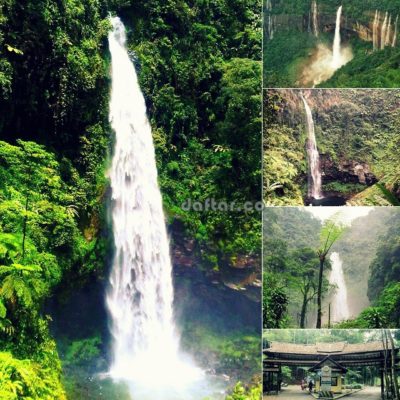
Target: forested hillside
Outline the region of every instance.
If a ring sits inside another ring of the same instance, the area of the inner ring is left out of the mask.
[[[387,0],[380,2],[372,1],[350,0],[345,3],[334,0],[298,0],[287,2],[280,0],[264,1],[264,10],[266,17],[264,21],[264,87],[307,87],[311,86],[308,68],[323,54],[320,50],[332,48],[336,22],[336,14],[339,6],[343,6],[341,31],[342,47],[348,49],[352,58],[344,65],[337,69],[331,77],[319,83],[319,87],[358,87],[363,88],[376,87],[393,88],[399,86],[400,76],[398,71],[400,60],[400,50],[398,40],[399,29],[396,17],[400,12],[400,2]]]
[[[368,296],[371,301],[371,307],[367,308],[356,321],[349,321],[346,326],[377,328],[389,326],[394,327],[398,327],[400,323],[400,316],[399,312],[400,300],[400,266],[399,262],[400,252],[400,243],[399,230],[400,226],[399,213],[391,214],[390,222],[387,221],[389,227],[379,238],[376,245],[377,249],[374,257],[370,265],[370,275],[368,283]]]
[[[264,198],[268,205],[301,205],[307,200],[307,185],[308,171],[306,147],[307,143],[307,128],[305,110],[300,96],[305,96],[311,109],[315,128],[316,145],[318,150],[322,177],[322,190],[324,197],[339,196],[352,205],[398,205],[400,197],[399,188],[399,177],[396,166],[398,165],[399,95],[396,91],[356,90],[295,90],[267,91],[264,100]]]
[[[260,61],[261,47],[260,4],[255,0],[228,2],[224,0],[168,1],[91,0],[83,2],[72,0],[62,1],[5,0],[0,3],[0,334],[0,397],[9,399],[120,398],[124,394],[110,391],[107,385],[94,388],[87,376],[105,369],[107,361],[107,324],[102,297],[112,254],[112,237],[107,212],[110,191],[106,176],[113,140],[108,115],[110,57],[106,40],[111,26],[107,15],[118,13],[129,29],[129,46],[145,97],[156,147],[159,178],[171,234],[172,247],[181,241],[193,243],[193,264],[206,276],[228,281],[243,259],[250,260],[244,267],[259,275],[260,218],[258,213],[228,213],[184,211],[181,206],[188,199],[202,201],[208,198],[237,202],[258,201],[260,196]],[[185,332],[204,331],[203,351],[220,355],[234,376],[241,353],[234,356],[235,345],[224,347],[214,328],[204,318],[200,325],[187,327]],[[249,330],[230,332],[236,344],[245,334],[251,358],[246,369],[247,379],[258,367],[258,340],[254,323]],[[78,316],[72,309],[86,310],[89,320]],[[57,333],[58,349],[50,332]],[[232,399],[245,390],[238,387]],[[59,354],[63,360],[63,374]]]
[[[300,314],[298,304],[302,303],[304,323],[310,301],[304,301],[304,293],[313,288],[309,283],[316,280],[318,260],[316,251],[319,241],[318,234],[321,228],[321,222],[305,211],[299,208],[266,208],[263,214],[264,223],[263,228],[263,318],[264,328],[276,329],[296,326],[300,322],[299,318]]]

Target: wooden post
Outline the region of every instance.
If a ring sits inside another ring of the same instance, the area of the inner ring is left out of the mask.
[[[329,303],[328,314],[328,327],[330,330],[331,326],[331,303]]]
[[[381,386],[381,399],[384,400],[384,374],[383,367],[380,372]]]

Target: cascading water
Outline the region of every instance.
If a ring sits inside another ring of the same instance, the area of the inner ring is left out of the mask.
[[[378,10],[376,10],[372,28],[373,38],[373,50],[377,50],[379,46],[378,37],[378,32],[380,16]]]
[[[311,110],[304,96],[301,94],[302,99],[306,113],[307,129],[308,134],[307,147],[307,152],[309,168],[309,177],[308,192],[308,196],[317,199],[322,199],[322,193],[321,189],[322,185],[322,181],[320,168],[319,153],[317,148],[314,123]]]
[[[111,19],[113,30],[108,36],[112,62],[112,87],[110,103],[110,120],[116,135],[114,154],[109,174],[112,191],[112,222],[115,245],[115,253],[106,300],[111,322],[110,326],[112,337],[112,362],[110,374],[114,379],[126,381],[130,387],[134,399],[192,399],[190,395],[182,393],[195,382],[203,381],[203,372],[182,356],[179,350],[179,340],[173,318],[173,297],[172,268],[169,251],[169,246],[162,205],[162,200],[157,180],[157,173],[151,128],[147,118],[145,102],[139,86],[135,69],[129,57],[125,44],[126,40],[125,27],[117,17]]]
[[[386,11],[385,15],[384,20],[382,24],[381,31],[381,49],[384,49],[385,45],[386,35],[387,26],[388,14]]]
[[[347,289],[344,277],[342,262],[339,253],[333,252],[330,256],[330,260],[332,265],[332,269],[330,273],[329,280],[330,284],[337,286],[331,305],[331,320],[334,322],[338,322],[349,319],[350,315],[347,294]]]
[[[396,16],[394,32],[391,44],[392,47],[395,47],[396,45],[397,36],[398,22],[398,15]]]
[[[313,29],[314,34],[317,38],[319,36],[318,17],[318,9],[316,0],[313,0],[312,5],[312,11]]]
[[[311,62],[304,67],[299,80],[299,85],[315,87],[317,85],[331,78],[338,69],[350,61],[353,57],[352,51],[350,45],[342,46],[341,41],[341,28],[342,6],[337,9],[334,39],[332,46],[328,47],[323,43],[318,43],[315,50],[310,56]],[[313,22],[313,32],[315,36],[318,36],[318,10],[316,0],[312,2],[311,7]]]
[[[385,46],[390,45],[391,28],[391,15],[389,15],[389,19],[388,19],[386,31]]]
[[[342,6],[340,6],[337,11],[336,20],[335,33],[333,45],[332,58],[332,66],[335,70],[343,65],[343,63],[341,51],[341,41],[340,30],[341,22]]]

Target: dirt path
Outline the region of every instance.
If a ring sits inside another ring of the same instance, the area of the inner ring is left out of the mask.
[[[373,400],[379,400],[381,399],[380,394],[380,388],[374,387],[367,387],[367,388],[353,395],[343,398],[346,399],[354,399]]]
[[[274,395],[263,396],[263,399],[266,400],[297,399],[313,399],[306,391],[302,391],[300,387],[301,386],[289,386],[284,388],[278,396]]]

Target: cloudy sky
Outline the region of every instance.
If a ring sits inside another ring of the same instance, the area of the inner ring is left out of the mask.
[[[337,221],[349,226],[354,219],[368,215],[373,209],[373,207],[362,207],[358,206],[356,207],[305,207],[306,211],[311,213],[317,218],[323,221],[333,217]]]

